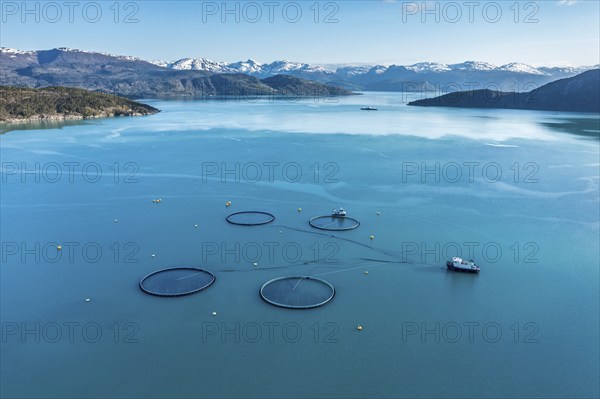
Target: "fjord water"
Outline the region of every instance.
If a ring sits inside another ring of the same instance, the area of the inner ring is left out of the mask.
[[[524,398],[598,397],[599,349],[599,115],[541,112],[407,107],[405,94],[369,93],[335,100],[148,101],[164,112],[150,117],[104,119],[47,130],[15,130],[1,136],[2,179],[1,232],[2,397],[71,398],[365,397]],[[258,289],[269,279],[288,275],[312,275],[333,283],[337,293],[329,304],[313,310],[286,310],[262,302]],[[150,272],[173,266],[200,267],[215,273],[216,283],[198,294],[178,298],[146,296],[138,287],[139,279]],[[321,235],[312,233],[307,220],[341,206],[362,223],[357,230]],[[268,211],[278,217],[270,226],[244,227],[226,224],[227,213],[245,210]],[[457,253],[473,259],[482,267],[479,276],[445,271],[445,259]],[[358,110],[366,104],[380,108],[375,113]]]

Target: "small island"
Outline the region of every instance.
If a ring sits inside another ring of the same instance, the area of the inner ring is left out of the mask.
[[[155,114],[161,111],[154,107],[114,95],[89,91],[84,89],[61,87],[48,87],[36,89],[20,87],[0,86],[0,123],[38,122],[71,120],[120,116],[138,116]]]

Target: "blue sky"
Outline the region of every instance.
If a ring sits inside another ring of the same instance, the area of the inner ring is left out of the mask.
[[[252,58],[262,62],[284,59],[320,64],[409,64],[424,61],[454,63],[469,60],[485,61],[499,65],[515,61],[535,65],[594,65],[600,62],[600,2],[596,0],[496,1],[407,1],[395,0],[345,1],[283,1],[275,0],[243,1],[85,1],[27,2],[2,0],[1,6],[0,45],[21,49],[44,49],[66,47],[136,56],[146,59],[173,60],[186,57],[202,57],[220,61],[237,61]]]

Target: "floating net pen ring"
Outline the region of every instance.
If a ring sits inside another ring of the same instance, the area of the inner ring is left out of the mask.
[[[359,220],[349,217],[318,216],[317,216],[310,219],[309,222],[310,226],[321,230],[332,231],[344,231],[356,229],[360,224]]]
[[[305,276],[288,276],[273,279],[266,282],[260,289],[260,295],[263,300],[272,305],[285,308],[294,309],[307,309],[319,307],[324,305],[333,299],[335,292],[333,285],[326,281],[315,277]]]
[[[248,226],[254,226],[267,224],[272,222],[275,220],[275,216],[271,213],[259,211],[239,211],[241,212],[230,213],[226,218],[227,222],[231,224],[237,225]]]
[[[149,274],[142,278],[139,283],[140,289],[146,293],[152,295],[166,297],[172,297],[188,295],[198,292],[210,286],[216,279],[214,274],[208,271],[202,269],[190,267],[176,267],[156,271]]]

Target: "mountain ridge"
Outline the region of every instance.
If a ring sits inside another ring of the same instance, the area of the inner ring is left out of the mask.
[[[562,67],[534,67],[525,63],[513,62],[498,66],[483,61],[466,61],[461,63],[447,64],[435,62],[423,62],[407,65],[385,65],[339,66],[332,68],[285,60],[262,63],[252,60],[234,62],[230,63],[210,60],[205,58],[185,58],[170,62],[156,62],[166,68],[179,69],[205,70],[214,73],[232,73],[239,72],[262,78],[273,76],[279,74],[285,74],[356,90],[397,91],[438,91],[445,86],[459,86],[463,89],[476,82],[482,87],[490,87],[509,91],[525,91],[533,87],[538,87],[555,80],[573,76],[600,66]]]
[[[78,57],[94,59],[98,62],[112,64],[116,62],[131,63],[131,69],[142,69],[155,75],[162,71],[171,71],[173,79],[180,78],[179,74],[187,71],[193,79],[200,77],[205,78],[212,74],[242,74],[262,79],[278,75],[288,75],[350,90],[403,91],[436,91],[445,92],[487,88],[498,91],[524,92],[556,80],[571,77],[588,70],[600,67],[534,67],[523,63],[513,62],[499,66],[480,61],[466,61],[461,63],[447,64],[432,62],[421,62],[410,65],[386,65],[338,66],[331,68],[299,62],[280,60],[267,63],[262,63],[252,59],[228,63],[202,58],[184,58],[174,61],[148,61],[135,57],[66,48],[59,48],[48,50],[25,51],[1,47],[0,54],[5,63],[17,65],[14,69],[18,78],[0,67],[0,77],[8,76],[14,78],[6,84],[35,84],[27,79],[29,71],[21,69],[35,65],[40,56],[56,53],[62,53],[73,59]],[[208,90],[195,94],[206,95],[215,95]],[[186,90],[180,88],[173,91],[186,95]],[[117,94],[131,95],[125,91]],[[100,72],[108,73],[110,68]],[[178,86],[174,79],[171,84]]]
[[[317,64],[313,65],[306,63],[287,60],[286,59],[273,61],[268,63],[263,63],[250,59],[246,61],[229,62],[217,61],[211,60],[203,57],[199,58],[187,57],[173,61],[164,61],[160,60],[148,61],[154,64],[169,68],[178,69],[192,69],[199,70],[195,65],[206,63],[226,69],[230,70],[235,70],[236,65],[240,65],[244,63],[250,63],[256,65],[257,69],[260,67],[268,67],[267,70],[276,64],[285,65],[290,69],[305,69],[310,68],[323,72],[335,73],[341,70],[355,69],[355,70],[367,72],[372,69],[386,70],[392,67],[403,67],[418,72],[437,72],[457,70],[472,70],[477,71],[492,70],[509,71],[545,75],[550,75],[557,72],[570,73],[599,68],[599,65],[591,66],[569,67],[535,67],[524,63],[514,62],[498,66],[486,62],[478,61],[465,61],[461,63],[447,64],[427,61],[404,65],[395,64],[383,65],[378,64],[357,66],[349,65],[344,65],[333,68],[325,67]]]
[[[324,97],[353,94],[352,92],[336,86],[332,86],[295,77],[286,81],[289,87],[278,85],[277,89],[257,77],[233,71],[226,73],[215,73],[208,71],[179,70],[162,67],[135,57],[121,56],[63,48],[27,52],[18,50],[2,48],[0,52],[0,79],[3,85],[36,88],[51,86],[75,87],[133,98],[148,98],[176,96],[261,96],[265,95],[278,96],[284,95]]]
[[[409,103],[410,106],[437,106],[463,108],[491,108],[537,110],[576,112],[587,112],[600,113],[600,69],[593,69],[570,78],[560,79],[525,93],[513,93],[497,91],[487,89],[456,92],[432,98],[414,101]]]

